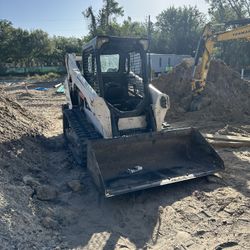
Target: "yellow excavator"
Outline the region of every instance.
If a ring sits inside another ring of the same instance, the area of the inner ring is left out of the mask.
[[[250,19],[245,19],[241,20],[236,20],[225,23],[226,30],[217,32],[215,31],[215,27],[209,22],[205,27],[203,33],[199,41],[198,46],[196,52],[193,72],[191,86],[192,84],[193,100],[190,107],[191,111],[196,111],[200,109],[201,105],[202,93],[206,84],[206,81],[213,52],[216,43],[221,42],[232,40],[237,40],[241,39],[250,40]],[[202,57],[201,67],[198,67],[200,57]]]

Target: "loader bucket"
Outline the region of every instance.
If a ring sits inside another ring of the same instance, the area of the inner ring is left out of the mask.
[[[211,146],[205,139],[200,132],[193,128],[183,128],[151,133],[147,133],[130,136],[111,139],[100,139],[90,142],[88,149],[88,167],[96,184],[106,197],[109,197],[135,191],[182,181],[212,174],[224,169],[223,161]]]

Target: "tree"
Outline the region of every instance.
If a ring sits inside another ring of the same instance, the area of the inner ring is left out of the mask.
[[[188,7],[184,6],[183,8],[179,8],[171,7],[166,10],[162,11],[157,17],[155,38],[158,48],[157,52],[164,53],[189,54],[192,54],[196,47],[203,27],[205,23],[205,18],[203,14],[195,7]]]
[[[112,21],[115,21],[115,19],[112,19],[113,14],[115,17],[118,16],[122,16],[124,15],[124,11],[122,7],[119,6],[118,2],[117,2],[114,0],[104,0],[104,6],[101,11],[101,18],[102,18],[106,21],[104,22],[106,27],[109,28]]]
[[[210,4],[209,13],[213,23],[225,23],[231,20],[234,20],[248,18],[250,17],[250,0],[206,0]],[[242,41],[229,41],[218,44],[217,52],[216,56],[224,60],[228,64],[233,67],[239,70],[241,68],[249,67],[250,61],[250,45],[249,41],[240,40]]]
[[[129,16],[126,21],[125,19],[122,24],[120,26],[119,31],[119,35],[123,36],[138,37],[143,37],[147,36],[147,22],[143,23],[135,21],[132,21],[132,20]]]
[[[117,31],[117,29],[119,26],[116,21],[116,17],[121,16],[123,16],[124,12],[123,8],[119,6],[119,3],[114,0],[103,0],[103,7],[99,10],[98,15],[94,15],[92,6],[90,6],[84,11],[81,13],[85,16],[84,17],[90,20],[89,28],[90,30],[90,36],[91,38],[96,36],[97,35],[105,34],[108,35],[114,35]]]
[[[12,38],[14,29],[11,22],[7,20],[0,20],[0,64],[2,64],[4,62],[8,62],[10,59],[12,52],[12,47],[9,46],[9,44]]]
[[[82,39],[74,38],[57,37],[55,36],[51,38],[47,33],[41,30],[36,30],[30,31],[19,28],[13,28],[12,23],[6,20],[0,20],[0,63],[3,68],[11,64],[15,66],[23,66],[27,67],[31,66],[54,65],[61,65],[64,63],[65,53],[81,53],[83,41]]]
[[[43,65],[47,63],[48,56],[49,57],[52,53],[52,46],[51,41],[49,37],[48,33],[45,32],[41,30],[35,30],[30,32],[30,42],[29,40],[31,52],[30,57],[31,55],[30,61],[34,64],[38,65],[39,64]]]
[[[55,36],[51,39],[52,53],[48,59],[50,60],[50,64],[64,64],[65,56],[66,53],[81,53],[83,42],[81,39],[72,37],[70,38],[68,38],[60,36]]]
[[[248,17],[250,17],[250,1],[248,0],[205,0],[210,4],[209,13],[213,18],[214,21],[224,22],[228,21],[232,19],[240,19]]]
[[[86,10],[81,13],[86,17],[86,18],[91,20],[91,24],[90,22],[89,26],[91,36],[93,36],[93,37],[97,35],[97,23],[96,18],[93,12],[92,6],[89,6]]]
[[[12,61],[15,65],[26,66],[26,67],[30,66],[31,62],[32,54],[32,50],[30,47],[31,42],[30,39],[30,35],[28,31],[20,28],[18,28],[13,31],[13,36],[10,42],[10,46],[11,46],[13,50]]]

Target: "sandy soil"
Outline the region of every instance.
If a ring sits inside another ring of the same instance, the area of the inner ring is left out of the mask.
[[[109,199],[100,196],[86,170],[75,165],[69,152],[65,146],[62,134],[62,125],[61,104],[65,102],[64,96],[55,94],[55,89],[51,88],[45,92],[31,90],[40,84],[30,85],[28,94],[23,83],[18,83],[5,88],[9,95],[16,98],[18,102],[46,124],[43,128],[42,136],[31,136],[24,134],[19,138],[1,142],[0,151],[0,249],[136,249],[173,249],[178,250],[195,249],[250,249],[250,173],[250,148],[222,148],[217,150],[225,162],[226,170],[217,176],[212,176],[143,191]],[[210,121],[203,130],[214,132],[225,127],[228,123]],[[245,124],[238,124],[234,122],[233,127],[236,132],[249,136],[249,126]],[[46,186],[42,193],[47,195],[48,200],[43,200],[39,193],[40,188]],[[52,87],[54,83],[40,83],[41,86]],[[186,125],[181,120],[177,125]],[[199,125],[196,120],[194,125]],[[73,181],[74,185],[68,185]],[[188,121],[188,125],[193,122]]]
[[[250,104],[250,85],[248,81],[242,80],[240,74],[232,69],[223,62],[215,60],[211,62],[205,88],[201,95],[202,97],[199,103],[199,111],[193,112],[189,112],[193,98],[191,90],[191,83],[193,67],[193,60],[184,60],[183,62],[175,67],[172,72],[163,75],[151,82],[160,90],[168,94],[170,98],[170,110],[167,116],[168,121],[189,121],[201,123],[205,124],[209,121],[215,123],[216,127],[218,122],[225,122],[235,123],[244,122],[249,123],[250,117],[250,112],[249,108]]]

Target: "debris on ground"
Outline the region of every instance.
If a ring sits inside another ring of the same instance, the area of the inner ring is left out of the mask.
[[[35,90],[40,91],[48,91],[48,88],[42,87],[36,87]]]
[[[56,93],[61,94],[65,93],[64,85],[62,85],[58,87],[56,91]]]
[[[58,83],[54,85],[54,88],[58,88],[64,84],[62,83]]]

